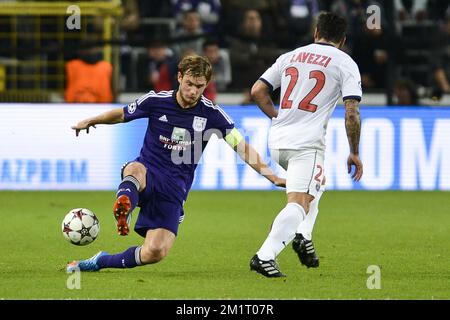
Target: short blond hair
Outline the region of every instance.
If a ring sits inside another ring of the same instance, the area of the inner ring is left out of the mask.
[[[208,59],[205,57],[197,55],[188,55],[181,60],[178,65],[178,69],[182,76],[188,74],[195,77],[199,77],[204,76],[207,82],[209,82],[212,76],[212,66]]]

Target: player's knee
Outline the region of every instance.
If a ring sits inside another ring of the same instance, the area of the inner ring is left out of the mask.
[[[123,172],[123,177],[128,176],[130,175],[134,177],[139,181],[140,185],[140,190],[138,191],[142,191],[145,188],[146,184],[146,170],[145,166],[138,162],[132,162],[126,166]]]
[[[299,204],[304,210],[306,214],[308,214],[310,206],[310,202],[314,199],[314,197],[308,194],[295,193],[292,193],[288,194],[288,202],[291,202]]]
[[[160,245],[156,245],[152,244],[154,245],[149,245],[142,248],[141,253],[141,262],[144,264],[148,264],[155,263],[160,261],[165,257],[167,256],[168,251],[164,246]]]
[[[303,206],[303,207],[305,211],[306,214],[310,213],[309,212],[310,206],[309,202],[307,203]]]
[[[296,202],[294,202],[300,205],[304,210],[307,215],[309,211],[309,207],[310,207],[308,202],[300,201]]]
[[[132,175],[138,177],[145,177],[146,171],[146,169],[142,164],[135,162],[128,164],[127,166],[124,170],[124,175]]]
[[[310,205],[311,203],[314,199],[314,197],[313,196],[309,196],[307,200],[305,201],[303,205],[302,205],[304,209],[306,214],[308,214],[310,209]]]

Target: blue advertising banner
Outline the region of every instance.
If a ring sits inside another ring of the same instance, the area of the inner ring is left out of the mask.
[[[120,181],[120,169],[122,164],[137,157],[141,148],[148,120],[142,119],[128,123],[111,126],[98,126],[87,135],[83,133],[77,138],[70,126],[83,119],[120,106],[116,105],[42,104],[0,104],[2,119],[0,149],[0,189],[19,190],[114,190]],[[360,155],[364,165],[364,175],[359,183],[354,183],[347,172],[346,162],[349,151],[344,122],[344,108],[337,107],[328,125],[326,138],[325,169],[328,190],[348,190],[352,189],[375,190],[450,190],[450,108],[440,107],[361,107],[362,128],[361,132]],[[202,190],[250,189],[254,190],[275,189],[272,185],[242,161],[224,141],[212,138],[205,150],[196,172],[193,189]],[[236,126],[250,144],[258,151],[277,173],[284,176],[284,170],[271,160],[267,145],[267,137],[271,121],[255,106],[224,106],[223,108],[235,122]]]
[[[325,159],[325,172],[327,179],[327,189],[407,190],[450,190],[450,108],[414,107],[361,107],[362,128],[361,132],[360,155],[364,165],[364,176],[359,183],[353,182],[347,172],[346,162],[349,150],[344,121],[344,107],[337,107],[328,125],[326,138],[327,144]],[[239,158],[234,151],[221,140],[213,139],[208,145],[197,169],[193,189],[274,189],[267,180],[256,173]],[[224,106],[223,108],[235,122],[236,126],[249,142],[281,176],[284,170],[271,160],[267,145],[267,137],[271,122],[256,106]],[[124,149],[127,145],[132,156],[124,161],[131,159],[138,154],[147,124],[146,120],[141,120],[123,132],[121,138]]]

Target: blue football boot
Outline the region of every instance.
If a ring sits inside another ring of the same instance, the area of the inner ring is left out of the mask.
[[[67,267],[67,272],[80,271],[98,271],[101,269],[100,268],[97,264],[98,259],[103,256],[108,255],[108,253],[104,251],[101,251],[97,253],[97,254],[90,258],[85,260],[74,261],[68,264]]]

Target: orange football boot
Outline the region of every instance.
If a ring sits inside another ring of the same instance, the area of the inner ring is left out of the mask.
[[[114,204],[113,210],[114,216],[117,221],[117,230],[119,235],[124,236],[128,235],[129,231],[129,224],[131,220],[131,214],[130,210],[131,206],[131,201],[127,195],[120,195],[116,200]]]

